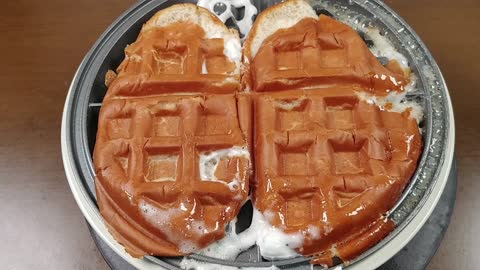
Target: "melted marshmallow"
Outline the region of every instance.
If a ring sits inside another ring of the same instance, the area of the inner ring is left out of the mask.
[[[362,100],[370,104],[379,106],[382,109],[393,112],[397,112],[401,113],[410,108],[410,117],[414,119],[419,123],[423,120],[423,109],[421,105],[414,101],[407,101],[405,98],[406,92],[399,93],[397,92],[392,92],[388,95],[384,97],[380,97],[368,94],[364,92],[358,92],[356,93],[360,100]],[[389,106],[385,106],[389,103],[392,105],[391,108]]]
[[[404,69],[408,68],[408,62],[405,56],[397,51],[388,39],[381,35],[379,30],[375,28],[370,27],[364,29],[368,37],[370,37],[373,42],[373,46],[369,50],[377,57],[385,57],[391,60],[396,60],[400,65]]]
[[[239,40],[235,38],[230,38],[232,39],[225,39],[224,42],[224,53],[230,61],[237,63],[240,62],[242,53],[241,49],[241,45]]]
[[[296,108],[300,107],[305,99],[305,98],[306,97],[302,96],[292,101],[280,100],[276,101],[276,106],[281,109],[283,110],[290,111],[295,109]]]
[[[153,225],[167,236],[168,240],[175,243],[179,243],[179,250],[184,253],[191,253],[196,251],[199,249],[197,245],[190,241],[186,240],[180,235],[178,235],[178,232],[172,229],[169,222],[172,218],[180,214],[181,214],[182,208],[176,208],[162,209],[154,206],[147,202],[143,200],[139,204],[140,212],[147,221]]]
[[[256,244],[259,248],[262,257],[272,260],[277,259],[286,259],[301,256],[294,250],[302,246],[304,238],[304,234],[309,233],[314,237],[319,235],[319,229],[313,227],[308,229],[309,232],[302,233],[288,234],[281,230],[271,225],[266,217],[258,210],[254,208],[252,220],[250,227],[239,234],[235,234],[235,222],[231,223],[225,237],[200,251],[200,254],[224,260],[233,260],[242,252],[248,249]]]
[[[387,103],[391,103],[392,107],[387,110],[389,111],[401,113],[410,108],[410,117],[414,119],[419,123],[420,123],[423,117],[423,109],[421,105],[414,101],[408,101],[405,99],[406,93],[415,91],[416,89],[417,76],[412,72],[410,75],[410,82],[404,87],[405,91],[401,93],[395,92],[391,92],[385,97],[377,97],[364,93],[357,93],[360,99],[365,101],[370,104],[375,104],[383,108],[384,108]],[[390,60],[396,60],[403,69],[408,69],[408,62],[405,56],[397,51],[390,41],[386,37],[381,35],[378,29],[370,27],[368,28],[362,28],[372,40],[374,44],[370,49],[374,55],[378,57],[380,56],[388,58]]]
[[[201,181],[209,181],[222,183],[228,186],[232,192],[237,191],[240,186],[243,190],[245,183],[245,179],[240,179],[240,174],[239,169],[237,163],[237,171],[234,179],[218,179],[215,175],[217,168],[219,163],[222,158],[226,158],[241,157],[250,160],[250,154],[248,150],[244,148],[237,146],[227,149],[223,149],[215,151],[210,152],[207,154],[200,154],[199,163],[199,167],[200,177]]]
[[[202,67],[201,74],[208,74],[208,70],[206,65],[206,61],[203,61],[202,63]]]

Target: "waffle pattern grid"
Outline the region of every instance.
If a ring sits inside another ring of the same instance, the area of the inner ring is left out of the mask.
[[[342,241],[352,241],[346,235],[356,237],[355,232],[359,232],[368,227],[372,219],[381,219],[381,213],[386,213],[396,201],[390,198],[398,198],[415,170],[422,142],[416,122],[398,113],[383,111],[358,99],[354,92],[347,88],[337,88],[305,91],[299,90],[262,94],[257,100],[255,107],[256,114],[255,135],[256,178],[258,183],[256,187],[256,206],[265,212],[270,211],[276,215],[269,221],[288,232],[308,231],[310,225],[319,228],[320,236],[307,234],[302,254],[312,254],[326,250],[335,243],[340,250]],[[386,204],[378,204],[379,200]]]
[[[174,231],[178,229],[178,239],[167,239],[171,241],[184,239],[205,244],[223,236],[223,228],[235,215],[248,194],[248,181],[250,174],[250,160],[248,156],[223,156],[218,159],[213,175],[216,179],[201,179],[199,161],[200,155],[246,145],[245,132],[241,129],[237,114],[237,108],[240,112],[247,109],[240,101],[239,105],[234,95],[198,95],[196,96],[174,96],[138,99],[114,99],[104,102],[100,119],[100,125],[107,127],[99,129],[95,154],[98,181],[96,185],[100,202],[105,197],[118,203],[119,208],[113,207],[112,211],[116,211],[119,217],[125,218],[122,208],[134,214],[128,222],[143,224],[145,219],[135,206],[145,200],[159,209],[182,208],[192,210],[193,215],[187,211],[183,214],[172,216],[172,220],[162,224]],[[187,231],[193,220],[204,221],[205,230],[201,235]],[[148,230],[166,232],[161,228],[151,228],[148,224],[145,229],[138,229],[143,233],[149,235]],[[231,185],[235,178],[240,182]],[[174,220],[178,228],[173,227]]]

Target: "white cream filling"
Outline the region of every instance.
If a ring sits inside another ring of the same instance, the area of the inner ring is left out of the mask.
[[[302,102],[306,99],[304,98],[306,97],[302,96],[298,98],[290,101],[286,100],[276,100],[275,104],[276,106],[277,107],[283,110],[290,111],[302,105]]]
[[[233,157],[245,158],[250,161],[250,153],[246,147],[234,146],[235,147],[199,154],[199,165],[200,181],[207,181],[218,182],[227,185],[232,192],[238,191],[239,188],[244,188],[245,184],[245,179],[240,179],[240,165],[237,161],[237,170],[234,179],[217,179],[215,174],[219,163],[221,159],[228,158],[235,158]]]
[[[235,231],[235,221],[231,222],[225,237],[202,250],[199,253],[203,255],[225,260],[233,260],[242,252],[247,250],[256,244],[260,251],[262,257],[270,260],[291,258],[301,256],[294,250],[303,246],[304,236],[309,235],[314,239],[320,237],[320,228],[313,226],[309,226],[307,231],[298,232],[293,234],[287,234],[282,230],[271,225],[268,218],[273,216],[273,213],[268,211],[264,215],[254,207],[252,221],[250,227],[238,234]]]
[[[234,38],[229,38],[231,39],[224,39],[224,53],[230,61],[234,62],[237,64],[240,62],[242,54],[240,41],[238,39]]]
[[[196,244],[190,241],[184,239],[177,231],[173,230],[170,225],[170,221],[172,218],[181,214],[182,210],[177,208],[162,209],[154,206],[147,202],[142,199],[139,203],[140,212],[147,221],[152,224],[163,233],[166,235],[168,240],[174,243],[179,243],[179,248],[181,252],[186,253],[191,253],[196,251],[200,248]]]
[[[208,74],[208,70],[206,64],[206,63],[205,59],[202,63],[202,67],[201,74]]]
[[[390,92],[386,97],[380,97],[376,96],[363,92],[356,92],[359,99],[369,104],[379,106],[381,109],[393,112],[397,112],[401,113],[410,108],[410,113],[409,117],[415,119],[419,124],[423,118],[423,109],[421,105],[414,101],[406,101],[405,98],[406,92],[400,92],[402,93],[394,92]],[[392,105],[391,109],[388,105],[386,108],[387,103],[389,103]]]
[[[240,70],[240,63],[242,55],[242,51],[241,46],[239,39],[235,38],[230,38],[228,39],[224,39],[224,50],[223,52],[226,57],[235,64],[236,68],[234,74],[238,74]]]

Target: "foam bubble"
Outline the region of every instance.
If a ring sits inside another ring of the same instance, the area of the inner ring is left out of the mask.
[[[238,181],[239,176],[239,172],[237,170],[237,174],[235,179],[229,183],[227,185],[232,192],[237,191],[241,186],[239,180]]]
[[[187,254],[192,253],[198,250],[198,246],[194,243],[190,241],[186,240],[182,240],[179,244],[179,247],[178,247],[181,252]]]
[[[181,210],[177,208],[162,209],[154,206],[147,202],[142,200],[139,204],[140,209],[143,216],[146,220],[155,225],[159,228],[163,228],[166,225],[168,225],[170,219],[180,214]]]
[[[192,231],[198,235],[201,235],[209,233],[209,230],[206,225],[203,221],[199,221],[193,220],[191,222],[191,231]]]

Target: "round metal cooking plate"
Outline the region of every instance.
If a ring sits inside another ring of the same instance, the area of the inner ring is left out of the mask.
[[[390,217],[397,225],[394,231],[379,243],[351,262],[345,269],[361,269],[377,267],[391,257],[411,239],[427,219],[437,202],[446,182],[453,156],[454,131],[453,126],[453,114],[446,86],[439,69],[428,50],[409,26],[397,15],[380,1],[324,0],[320,1],[310,1],[317,13],[323,13],[351,23],[353,27],[366,25],[376,27],[394,45],[397,50],[407,57],[411,69],[417,77],[417,91],[409,92],[406,99],[413,99],[423,105],[425,115],[421,125],[423,129],[424,150],[416,172],[398,203],[390,212]],[[181,258],[158,258],[150,257],[140,260],[131,258],[106,230],[96,205],[94,183],[94,174],[91,154],[95,143],[98,114],[106,88],[104,84],[105,74],[109,68],[115,70],[124,57],[124,48],[136,39],[142,25],[157,11],[173,4],[191,1],[164,1],[158,0],[138,3],[116,20],[94,45],[80,66],[71,85],[65,106],[62,125],[62,152],[68,180],[76,200],[86,218],[92,227],[115,252],[137,267],[147,269],[160,265],[166,268],[175,269],[179,265]],[[196,255],[189,256],[202,261],[242,267],[264,267],[272,265],[272,262],[263,260],[258,254],[258,250],[254,247],[239,256],[235,261],[227,261]],[[307,258],[300,257],[292,259],[275,261],[275,265],[290,269],[310,269]],[[278,1],[253,1],[260,11]]]

